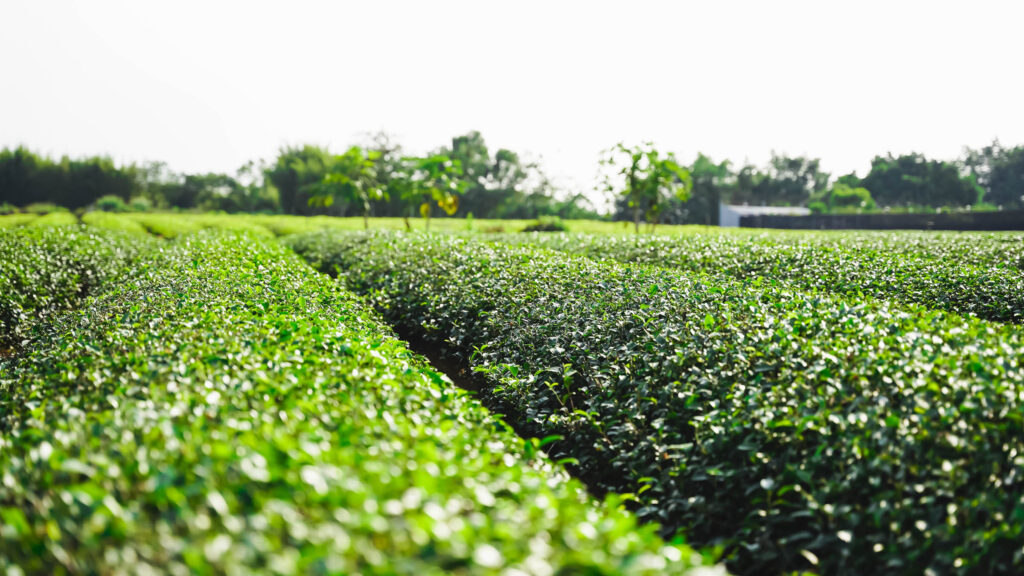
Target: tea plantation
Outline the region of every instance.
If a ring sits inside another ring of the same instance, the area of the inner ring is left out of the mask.
[[[12,574],[726,574],[1016,574],[1024,569],[1024,236],[1019,234],[845,233],[678,230],[675,237],[607,235],[477,234],[453,225],[443,234],[356,231],[338,219],[254,216],[89,213],[77,224],[63,217],[0,221],[0,570]]]
[[[862,290],[816,288],[814,278],[738,276],[720,267],[701,271],[574,256],[521,244],[513,247],[470,240],[416,235],[345,235],[323,232],[291,238],[288,244],[323,271],[337,273],[352,289],[364,294],[402,333],[434,342],[461,358],[478,373],[484,398],[527,436],[561,436],[551,449],[554,456],[574,458],[573,471],[596,490],[635,494],[637,516],[660,523],[664,534],[684,533],[691,546],[722,546],[733,570],[754,574],[806,569],[830,573],[1014,573],[1024,563],[1024,469],[1024,335],[1018,326],[945,312],[947,301],[928,308],[915,298],[871,298]],[[989,283],[963,284],[961,302],[988,301]],[[1008,278],[1020,283],[1020,272],[1005,270]],[[954,268],[936,257],[935,269]],[[900,295],[898,280],[887,294]]]

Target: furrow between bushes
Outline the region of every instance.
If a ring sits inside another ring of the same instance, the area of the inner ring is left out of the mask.
[[[280,246],[254,237],[205,232],[169,243],[114,279],[81,310],[60,316],[26,354],[0,363],[0,571],[33,573],[422,574],[639,574],[688,573],[704,561],[686,546],[665,544],[651,527],[642,527],[614,500],[598,503],[540,453],[538,442],[525,442],[407,349],[363,302]]]
[[[1019,328],[886,301],[801,292],[784,283],[740,281],[682,271],[591,259],[527,247],[514,247],[432,236],[397,234],[351,235],[323,232],[292,237],[287,243],[322,271],[339,274],[350,288],[367,296],[393,325],[457,352],[488,380],[483,394],[519,429],[538,437],[561,435],[551,453],[577,460],[576,472],[597,488],[636,495],[638,517],[662,523],[667,534],[680,529],[694,545],[723,545],[733,569],[750,575],[813,568],[829,574],[896,573],[1015,573],[1024,568],[1024,422],[1024,338]]]

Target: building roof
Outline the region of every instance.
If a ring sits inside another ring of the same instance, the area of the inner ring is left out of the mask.
[[[809,208],[796,206],[758,206],[736,205],[723,205],[724,208],[734,211],[742,216],[749,215],[788,215],[801,216],[810,214]]]

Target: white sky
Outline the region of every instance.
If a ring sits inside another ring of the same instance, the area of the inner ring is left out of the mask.
[[[412,153],[426,152],[469,130],[480,130],[492,151],[504,146],[536,159],[564,186],[585,191],[592,187],[599,152],[617,142],[650,141],[690,162],[699,150],[717,159],[766,163],[771,151],[820,157],[824,168],[836,175],[857,169],[863,176],[874,154],[916,152],[952,160],[965,145],[980,147],[997,137],[1005,144],[1024,144],[1024,1],[750,2],[441,1],[285,2],[0,0],[0,146],[24,145],[50,155],[109,154],[119,161],[165,160],[174,171],[232,172],[248,159],[272,158],[282,144],[317,143],[339,151],[369,131],[388,130]]]

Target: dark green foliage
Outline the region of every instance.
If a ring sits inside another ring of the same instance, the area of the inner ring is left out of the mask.
[[[565,232],[569,229],[564,222],[558,217],[549,217],[545,216],[529,224],[523,228],[522,232]]]
[[[186,237],[151,252],[135,269],[108,282],[105,290],[78,312],[65,316],[21,357],[0,364],[0,572],[67,573],[523,574],[687,573],[701,558],[683,546],[669,546],[613,502],[597,504],[538,453],[539,442],[524,442],[405,348],[361,301],[281,247],[250,236],[232,236],[222,232]]]
[[[1024,208],[1024,146],[1006,147],[996,140],[980,149],[965,148],[963,156],[958,162],[959,167],[973,178],[985,191],[983,200],[989,206],[1005,208]]]
[[[780,155],[773,152],[767,166],[763,170],[746,165],[737,174],[735,187],[729,196],[730,203],[748,203],[754,205],[805,205],[814,194],[823,191],[827,186],[829,174],[820,170],[820,160],[799,156]]]
[[[1024,323],[1024,236],[1016,234],[934,234],[887,232],[820,235],[803,233],[795,235],[765,234],[758,235],[694,234],[675,239],[659,237],[571,236],[565,235],[528,239],[532,243],[550,248],[627,262],[653,264],[696,272],[704,271],[749,280],[761,278],[767,281],[784,283],[800,290],[890,299],[963,314],[972,314],[988,320]],[[522,236],[508,236],[504,240],[517,243],[523,242]]]
[[[814,213],[851,213],[870,212],[875,210],[876,204],[868,190],[864,188],[848,185],[843,182],[837,182],[826,191],[812,196],[809,206]]]
[[[612,198],[625,197],[633,215],[635,231],[639,232],[641,216],[654,227],[659,222],[671,198],[683,203],[689,199],[692,188],[692,179],[690,171],[678,163],[673,153],[662,154],[650,143],[627,147],[621,142],[602,153],[601,165],[607,168],[602,187]]]
[[[989,179],[989,189],[985,196],[985,201],[991,204],[1003,207],[1024,207],[1024,146],[1017,146],[1005,152],[1004,156],[993,164]]]
[[[30,328],[55,312],[72,308],[106,280],[120,273],[135,260],[141,248],[150,244],[152,240],[107,230],[75,226],[32,226],[12,229],[0,229],[0,358],[7,354],[28,335]]]
[[[309,199],[313,196],[312,188],[320,184],[330,169],[333,158],[326,149],[316,146],[307,145],[300,147],[287,147],[281,149],[274,164],[266,169],[265,177],[278,191],[281,210],[289,214],[310,214],[315,212],[309,203]],[[333,210],[343,209],[345,205],[337,205]]]
[[[112,195],[107,195],[99,198],[94,204],[96,209],[100,211],[121,213],[129,211],[128,204],[120,197]]]
[[[337,271],[400,328],[460,352],[486,379],[484,396],[502,407],[516,427],[542,438],[556,433],[566,440],[552,444],[552,454],[576,459],[576,471],[597,488],[636,494],[638,516],[684,532],[693,545],[723,544],[734,569],[749,575],[812,568],[827,574],[1018,573],[1024,568],[1024,488],[1021,477],[1024,447],[1024,337],[1018,328],[888,302],[809,294],[768,278],[742,281],[684,271],[600,261],[525,247],[511,247],[448,238],[401,235],[348,236],[321,232],[292,239],[291,246],[324,271]]]
[[[136,185],[134,175],[129,171],[117,168],[109,157],[96,157],[73,159],[66,156],[57,161],[35,154],[23,147],[0,150],[0,201],[22,206],[33,203],[47,202],[70,208],[86,207],[102,196],[111,194],[127,200]]]
[[[658,214],[659,220],[667,224],[693,224],[718,225],[719,202],[731,204],[772,205],[804,205],[827,188],[829,174],[820,170],[820,160],[799,156],[789,156],[772,153],[769,163],[761,168],[747,163],[735,170],[730,161],[726,160],[717,163],[703,154],[699,154],[691,166],[685,167],[692,177],[692,193],[688,199],[669,198]],[[630,220],[636,216],[626,197],[614,203],[613,220]]]
[[[895,157],[890,154],[884,157],[878,156],[873,159],[870,172],[859,182],[859,186],[866,188],[879,206],[913,205],[918,206],[968,206],[980,201],[984,191],[973,179],[962,177],[953,163],[928,159],[917,153]]]
[[[580,193],[563,199],[557,198],[552,184],[538,163],[525,160],[516,152],[506,149],[499,149],[492,154],[480,132],[472,131],[463,135],[454,137],[450,148],[442,148],[441,152],[460,163],[463,170],[461,177],[463,192],[460,198],[459,207],[461,213],[472,213],[479,218],[516,219],[529,219],[550,216],[565,218],[599,218],[588,198]],[[381,215],[391,214],[382,210]]]

